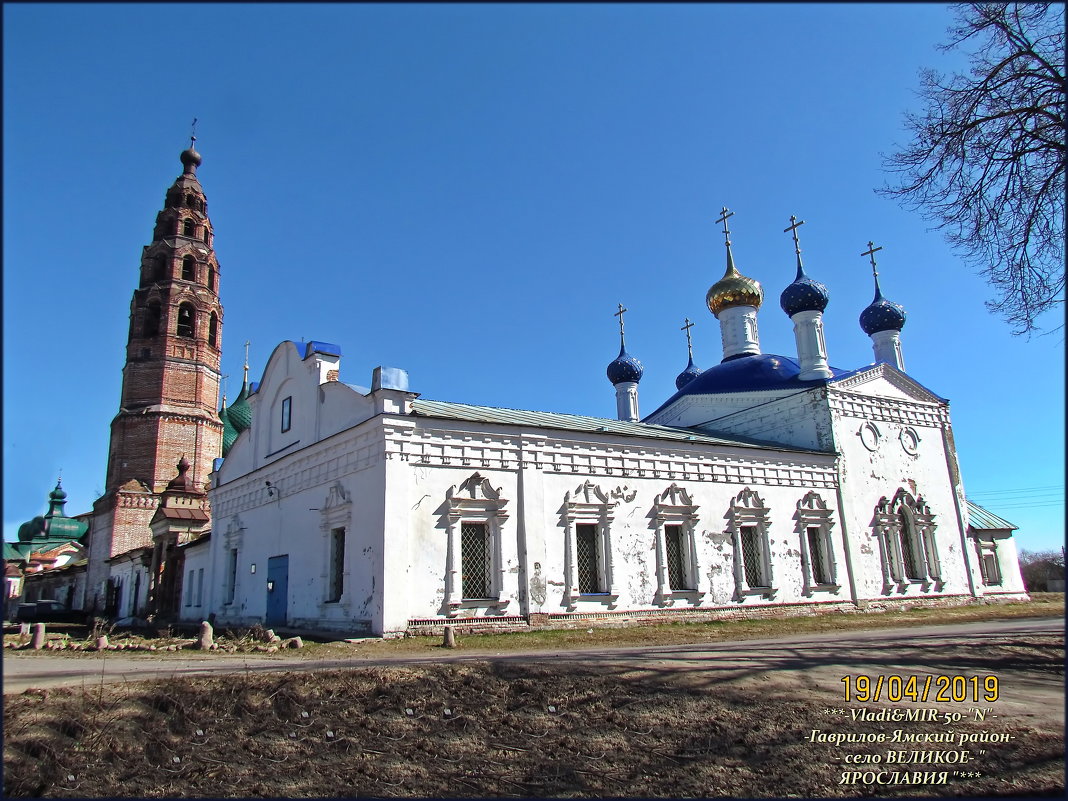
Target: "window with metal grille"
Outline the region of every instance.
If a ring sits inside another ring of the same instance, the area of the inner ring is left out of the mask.
[[[760,538],[758,528],[754,526],[744,526],[741,530],[741,541],[744,572],[746,583],[749,587],[762,587],[766,585]]]
[[[668,577],[670,589],[674,590],[691,589],[686,573],[685,567],[686,561],[684,557],[684,536],[683,527],[679,525],[667,525],[664,530]]]
[[[983,580],[986,585],[999,585],[1003,582],[996,553],[990,552],[983,553],[980,564]]]
[[[923,573],[920,561],[920,556],[917,552],[917,546],[911,527],[906,519],[902,517],[902,524],[900,530],[900,540],[904,565],[905,576],[910,579],[923,579]]]
[[[577,524],[576,529],[576,559],[580,594],[589,594],[602,592],[602,582],[597,540],[598,536],[597,526],[593,524]]]
[[[462,593],[464,598],[490,598],[491,555],[486,524],[464,522],[461,526]]]
[[[229,557],[229,572],[226,590],[226,604],[233,603],[235,597],[238,556],[238,549],[231,549]]]
[[[330,566],[329,581],[330,595],[327,602],[339,602],[343,593],[345,542],[345,527],[331,530],[330,555]]]
[[[807,527],[807,536],[808,551],[812,582],[816,584],[832,584],[832,579],[824,546],[825,540],[819,527]]]

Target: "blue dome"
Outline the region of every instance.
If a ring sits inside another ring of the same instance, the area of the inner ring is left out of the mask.
[[[883,297],[876,277],[876,293],[872,303],[862,311],[859,319],[860,325],[866,334],[871,335],[878,332],[892,330],[901,331],[906,319],[906,313],[902,305],[889,301]]]
[[[691,357],[686,368],[677,376],[675,383],[678,390],[682,390],[688,384],[700,375],[702,371],[695,366]]]
[[[780,304],[786,315],[791,316],[803,311],[824,311],[829,301],[829,296],[825,285],[807,276],[799,262],[797,276],[794,282],[785,288],[780,297]]]
[[[643,374],[643,367],[640,361],[626,352],[625,347],[621,345],[620,355],[607,366],[607,377],[613,385],[628,381],[639,382]]]

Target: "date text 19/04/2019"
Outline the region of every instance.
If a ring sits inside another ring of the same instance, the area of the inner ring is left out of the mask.
[[[892,702],[910,701],[915,702],[996,702],[999,697],[999,684],[997,676],[932,675],[920,676],[881,675],[870,676],[861,674],[856,676],[843,676],[845,702],[877,702],[881,700]]]

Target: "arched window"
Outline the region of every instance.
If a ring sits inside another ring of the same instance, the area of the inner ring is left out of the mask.
[[[179,305],[176,332],[178,336],[192,338],[195,334],[195,311],[191,303],[186,302]]]
[[[190,219],[186,219],[182,224],[182,234],[191,237],[195,235],[195,227],[194,222]]]
[[[160,328],[161,314],[161,308],[159,302],[153,301],[147,305],[144,319],[143,334],[146,337],[153,337],[158,336]]]
[[[215,281],[216,277],[215,273],[215,269],[213,265],[209,264],[208,267],[208,282],[207,282],[209,291],[214,292],[216,291]]]
[[[216,314],[213,311],[209,319],[208,343],[212,347],[217,348],[218,330],[218,319]]]
[[[190,255],[186,255],[182,261],[182,279],[188,281],[196,281],[196,270],[194,257]]]
[[[165,257],[161,256],[157,256],[155,259],[154,268],[154,274],[153,281],[157,282],[165,280],[167,276],[167,262]]]
[[[928,589],[930,580],[940,580],[941,572],[935,534],[936,526],[929,508],[921,496],[914,497],[904,489],[899,489],[891,501],[883,497],[877,505],[873,523],[874,533],[878,540],[883,564],[884,591],[888,591],[891,584],[921,583],[924,591]]]
[[[209,238],[210,234],[206,225],[203,232],[203,240],[205,244],[210,244],[210,240]]]
[[[188,207],[192,208],[196,208],[196,200],[193,194],[185,194],[185,202]]]

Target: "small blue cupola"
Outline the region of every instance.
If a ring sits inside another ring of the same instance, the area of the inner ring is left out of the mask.
[[[685,318],[685,325],[681,328],[686,332],[688,348],[688,363],[686,367],[676,378],[675,382],[677,390],[680,390],[701,374],[701,370],[695,366],[693,359],[692,340],[690,330],[694,325],[688,318]]]
[[[899,370],[905,371],[900,342],[900,334],[906,319],[906,312],[900,304],[890,301],[883,296],[878,278],[878,273],[874,253],[882,249],[869,240],[869,250],[860,255],[870,257],[875,287],[875,295],[873,301],[860,313],[859,322],[862,330],[871,337],[876,362],[884,362],[890,364]]]
[[[829,295],[825,285],[806,275],[802,261],[797,229],[806,222],[791,215],[791,225],[783,231],[792,233],[796,258],[796,278],[785,288],[780,297],[780,305],[794,323],[794,331],[800,369],[799,378],[804,381],[829,379],[833,376],[827,360],[827,353],[823,327],[822,314],[829,302]]]
[[[628,310],[620,303],[614,316],[619,316],[620,334],[620,353],[607,367],[607,377],[616,389],[617,409],[617,419],[631,422],[639,420],[637,388],[643,374],[643,367],[640,361],[628,353],[625,346],[623,313]]]

